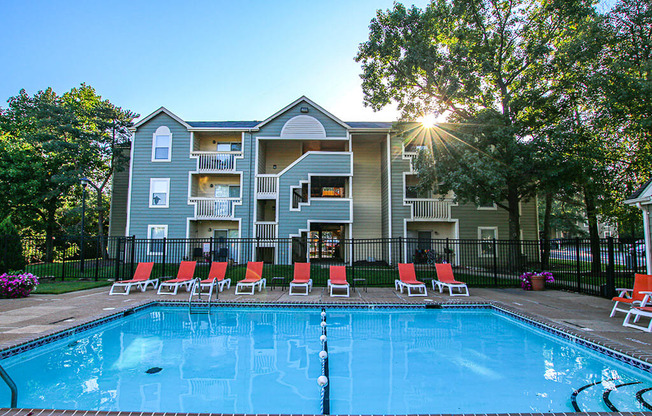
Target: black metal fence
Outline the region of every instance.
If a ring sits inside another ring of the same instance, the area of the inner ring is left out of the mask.
[[[264,275],[270,282],[273,277],[288,279],[292,277],[294,262],[312,262],[311,275],[316,286],[327,284],[329,265],[346,265],[349,279],[354,285],[391,286],[398,277],[397,263],[414,262],[418,278],[426,281],[434,277],[434,264],[445,262],[453,264],[456,278],[474,287],[520,287],[520,275],[525,271],[543,269],[553,272],[556,281],[547,287],[603,296],[612,296],[615,287],[632,287],[634,272],[645,273],[645,254],[640,245],[625,243],[610,238],[601,240],[594,248],[588,239],[553,240],[548,251],[544,251],[544,241],[473,240],[453,239],[322,239],[293,238],[283,239],[230,238],[182,239],[143,239],[132,237],[84,237],[82,250],[82,240],[78,235],[51,239],[28,237],[21,238],[22,254],[26,263],[25,270],[45,279],[110,279],[121,280],[131,278],[138,262],[150,261],[155,263],[153,277],[175,276],[180,261],[189,260],[197,261],[196,276],[206,277],[211,261],[229,261],[228,276],[236,280],[243,279],[248,261],[265,261]],[[0,237],[0,259],[16,251],[7,249],[11,239]]]

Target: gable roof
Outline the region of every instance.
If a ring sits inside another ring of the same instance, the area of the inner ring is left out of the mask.
[[[652,196],[648,189],[652,183],[652,178],[650,178],[632,193],[624,202],[625,204],[632,205],[642,202],[648,202],[648,203],[652,202]]]
[[[183,125],[184,127],[188,128],[192,127],[190,125],[170,111],[162,106],[135,124],[130,130],[134,131],[138,128],[143,125],[156,116],[161,113],[164,113],[172,118],[176,121]]]
[[[351,127],[345,123],[308,98],[304,95],[275,113],[271,116],[259,123],[256,127],[258,129],[267,124],[291,108],[295,106],[299,103],[303,101],[311,105],[324,114],[330,118],[335,122],[347,130]]]
[[[383,129],[381,130],[391,129],[393,124],[392,122],[347,122],[345,123],[353,129]]]

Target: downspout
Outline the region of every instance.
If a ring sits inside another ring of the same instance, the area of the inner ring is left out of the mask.
[[[643,216],[644,230],[644,238],[646,250],[645,252],[646,256],[646,271],[648,275],[652,273],[652,266],[651,262],[652,258],[652,253],[651,249],[652,241],[650,233],[649,205],[643,206],[640,202],[635,205],[642,211]]]
[[[257,173],[257,166],[255,167],[256,171],[254,171],[254,150],[252,130],[250,128],[249,132],[250,154],[249,158],[250,160],[249,186],[250,192],[250,202],[248,210],[248,214],[250,219],[249,224],[250,222],[251,229],[249,234],[252,238],[256,237],[255,234],[255,218],[253,218],[253,204],[258,202],[257,201],[254,194],[254,183],[253,183]]]

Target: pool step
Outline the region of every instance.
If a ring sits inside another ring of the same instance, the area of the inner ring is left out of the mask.
[[[576,412],[635,412],[648,411],[652,410],[652,383],[635,380],[617,380],[611,379],[588,384],[574,391],[571,397],[571,403]]]

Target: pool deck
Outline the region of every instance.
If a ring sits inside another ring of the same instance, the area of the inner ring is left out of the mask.
[[[609,348],[652,364],[652,334],[622,326],[624,314],[620,313],[613,318],[608,317],[614,303],[607,299],[567,292],[549,290],[538,292],[509,289],[470,288],[471,297],[453,297],[429,290],[427,297],[409,297],[389,288],[373,288],[352,290],[349,298],[335,297],[331,298],[325,288],[317,287],[307,296],[289,296],[287,289],[268,287],[252,296],[235,294],[233,287],[220,294],[219,302],[296,303],[325,304],[415,304],[489,303],[528,317]],[[5,349],[49,335],[102,317],[157,300],[187,301],[189,294],[182,289],[176,296],[158,295],[151,289],[146,292],[134,291],[130,294],[109,296],[109,286],[61,295],[41,295],[35,294],[23,299],[0,299],[0,351]],[[36,409],[29,416],[64,415],[106,415],[107,412],[42,411]],[[28,416],[28,410],[0,409],[0,416]]]

